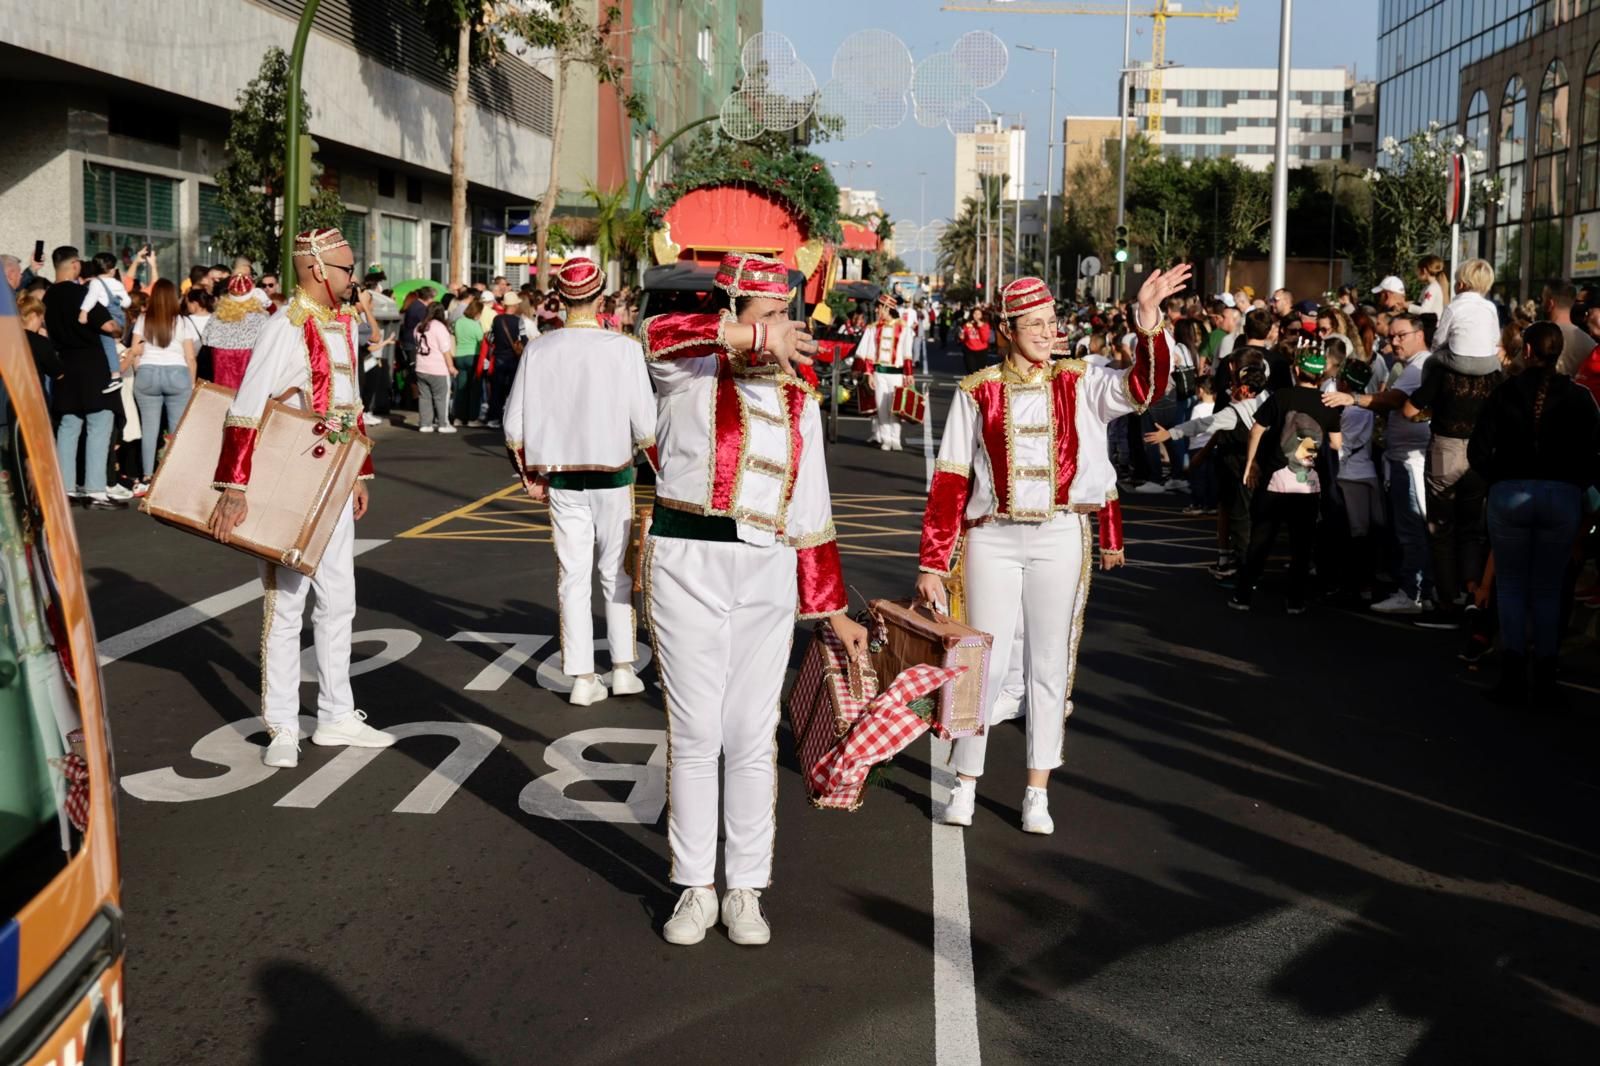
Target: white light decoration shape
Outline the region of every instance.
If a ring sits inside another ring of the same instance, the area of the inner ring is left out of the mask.
[[[954,134],[974,132],[977,126],[992,119],[992,112],[977,92],[1000,83],[1009,64],[1009,52],[1003,41],[989,31],[973,31],[961,36],[950,52],[933,55],[917,65],[913,76],[912,93],[917,123],[926,127],[944,125]]]
[[[842,42],[836,51],[831,64],[831,80],[822,87],[817,107],[819,117],[834,126],[834,135],[846,139],[862,137],[874,129],[893,129],[902,124],[909,110],[907,98],[915,65],[909,49],[899,37],[885,30],[866,30],[853,33]]]
[[[764,132],[782,132],[800,126],[815,112],[818,96],[816,78],[810,67],[800,59],[791,41],[781,33],[761,32],[748,39],[741,52],[742,86],[725,99],[719,113],[722,128],[729,136],[742,141],[753,140]]]

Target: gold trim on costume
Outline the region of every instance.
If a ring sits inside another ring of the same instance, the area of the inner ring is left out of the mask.
[[[788,475],[788,465],[760,456],[751,456],[745,460],[745,467],[750,470],[766,474],[779,479],[786,479]]]
[[[245,416],[229,414],[224,421],[224,428],[236,428],[255,429],[259,428],[259,419]]]
[[[260,673],[260,708],[262,720],[267,723],[268,682],[269,678],[267,664],[268,644],[271,626],[275,616],[277,593],[277,579],[275,567],[269,563],[263,563],[262,583],[264,592],[263,605],[263,618],[258,650],[258,658]],[[298,736],[298,721],[295,728]]]
[[[830,521],[826,527],[821,531],[814,533],[788,538],[788,545],[798,550],[820,546],[836,540],[836,530],[834,524]]]
[[[292,297],[285,308],[285,313],[291,323],[298,328],[303,326],[308,318],[315,317],[321,327],[325,327],[334,321],[337,313],[335,309],[324,306],[307,295],[303,289],[297,286]]]
[[[949,473],[971,479],[971,465],[948,460],[939,459],[935,461],[935,471]]]
[[[1070,717],[1073,710],[1073,695],[1081,643],[1084,631],[1084,622],[1092,580],[1094,556],[1090,524],[1086,519],[1080,518],[1081,536],[1081,566],[1078,587],[1078,599],[1072,628],[1069,637],[1069,659],[1064,701],[1063,718]],[[1066,731],[1063,727],[1061,758],[1065,761]]]

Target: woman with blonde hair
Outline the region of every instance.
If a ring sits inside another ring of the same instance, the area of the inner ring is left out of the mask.
[[[1448,278],[1445,262],[1438,255],[1428,255],[1419,260],[1417,267],[1417,276],[1425,285],[1423,294],[1418,303],[1409,307],[1410,313],[1442,315],[1450,300],[1449,291],[1446,285]]]

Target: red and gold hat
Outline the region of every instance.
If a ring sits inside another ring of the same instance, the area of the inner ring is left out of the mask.
[[[724,256],[714,280],[714,285],[732,297],[759,297],[788,300],[791,292],[787,267],[780,261],[748,253],[730,253]]]
[[[254,283],[250,276],[241,274],[231,277],[227,284],[227,290],[230,296],[241,298],[248,296],[254,288]]]
[[[562,297],[573,302],[585,302],[600,293],[605,284],[605,277],[593,261],[585,257],[574,257],[566,261],[556,273],[556,286]]]
[[[1043,281],[1036,277],[1022,277],[1005,286],[1001,293],[1002,313],[1005,318],[1016,318],[1036,308],[1055,305],[1053,296]]]

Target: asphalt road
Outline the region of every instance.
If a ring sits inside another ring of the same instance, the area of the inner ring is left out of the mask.
[[[663,799],[665,743],[659,693],[572,709],[558,690],[554,560],[543,511],[509,491],[509,468],[491,431],[430,438],[393,426],[381,430],[373,512],[360,526],[357,701],[380,727],[412,726],[393,750],[366,761],[307,744],[297,770],[265,771],[254,726],[259,609],[250,562],[131,513],[79,513],[116,738],[129,942],[128,1037],[132,1063],[309,1064],[968,1064],[973,1033],[984,1063],[1592,1063],[1600,1060],[1600,776],[1595,765],[1600,679],[1580,664],[1571,692],[1590,714],[1530,719],[1490,712],[1452,654],[1453,638],[1347,613],[1229,613],[1201,568],[1211,557],[1209,525],[1179,515],[1180,497],[1128,498],[1130,568],[1095,578],[1065,766],[1052,781],[1053,837],[1022,835],[1023,743],[1016,724],[997,729],[974,827],[957,835],[958,867],[930,823],[930,744],[918,742],[854,815],[809,809],[786,738],[781,747],[772,945],[741,950],[718,932],[694,949],[668,947],[657,932],[670,906]],[[910,594],[925,474],[923,454],[870,451],[862,421],[846,421],[828,457],[848,580],[867,596]],[[962,949],[970,943],[972,996],[936,1002],[936,942],[959,989]]]

